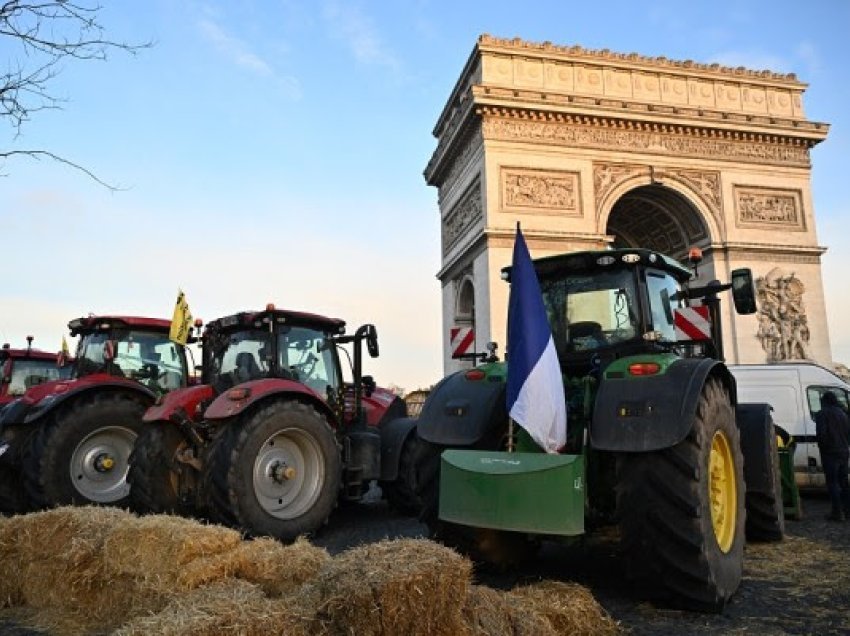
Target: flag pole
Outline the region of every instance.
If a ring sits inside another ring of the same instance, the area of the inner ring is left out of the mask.
[[[509,425],[507,441],[507,452],[512,453],[515,449],[515,424],[513,418],[509,418]]]

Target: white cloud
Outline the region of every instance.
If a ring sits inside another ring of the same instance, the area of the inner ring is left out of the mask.
[[[294,76],[279,76],[272,65],[260,56],[251,50],[247,43],[228,33],[216,22],[208,18],[203,18],[198,22],[198,26],[204,37],[214,45],[216,49],[229,59],[235,65],[248,71],[257,76],[275,81],[277,85],[285,95],[292,99],[297,99],[301,97],[301,91],[300,82]]]
[[[400,68],[400,63],[392,52],[386,48],[380,37],[372,20],[357,7],[337,2],[329,2],[324,6],[323,17],[329,26],[332,37],[344,42],[360,63],[385,66],[395,69]]]

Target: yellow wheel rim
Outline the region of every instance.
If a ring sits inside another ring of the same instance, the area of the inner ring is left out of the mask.
[[[709,495],[711,514],[711,518],[716,540],[722,552],[728,552],[732,545],[735,535],[737,511],[737,491],[735,466],[728,437],[721,431],[716,431],[712,439],[709,462]]]

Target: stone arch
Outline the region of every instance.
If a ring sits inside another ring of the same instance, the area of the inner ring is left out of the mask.
[[[619,213],[625,208],[639,200],[643,202],[648,209],[655,210],[662,209],[666,210],[669,221],[679,226],[683,235],[695,245],[704,248],[725,240],[724,230],[718,218],[719,214],[702,194],[673,178],[665,178],[663,182],[658,180],[650,173],[631,176],[623,180],[605,194],[604,199],[598,202],[598,231],[602,234],[610,234],[612,214]],[[658,247],[651,248],[675,258],[682,258],[690,245],[685,245],[684,253],[670,253],[669,249]],[[632,246],[651,247],[647,244],[642,245],[636,243]]]
[[[471,276],[467,275],[462,278],[458,283],[454,314],[455,324],[459,326],[474,326],[475,320],[475,287],[474,282]]]
[[[705,217],[691,200],[672,188],[659,184],[637,186],[627,191],[614,202],[606,218],[605,232],[613,237],[613,247],[642,247],[654,250],[681,260],[685,258],[690,247],[696,246],[707,248],[711,243],[710,229]]]

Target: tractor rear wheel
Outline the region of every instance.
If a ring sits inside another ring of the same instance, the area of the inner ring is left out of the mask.
[[[21,514],[28,511],[28,505],[20,475],[20,450],[25,444],[32,431],[29,427],[8,427],[0,440],[0,444],[7,443],[8,445],[0,461],[0,514]]]
[[[248,416],[246,420],[230,422],[217,439],[211,452],[216,456],[204,467],[205,496],[212,519],[225,521],[242,528],[252,535],[267,535],[289,542],[300,535],[312,533],[322,527],[335,507],[339,493],[341,476],[341,459],[334,433],[329,424],[313,407],[294,401],[276,401]]]
[[[673,447],[654,452],[621,454],[618,464],[617,504],[625,555],[632,572],[652,595],[692,609],[720,611],[739,585],[742,574],[745,517],[744,498],[743,460],[734,412],[726,389],[717,379],[709,379],[703,387],[692,428],[686,439]]]
[[[169,422],[156,422],[145,424],[136,442],[130,461],[128,480],[130,487],[130,508],[137,513],[164,514],[176,514],[190,517],[195,512],[193,487],[197,482],[197,473],[192,467],[177,458],[180,453],[190,449],[190,445],[175,425]]]
[[[68,504],[95,504],[125,507],[129,504],[129,486],[127,479],[129,457],[142,425],[142,418],[146,405],[132,395],[118,393],[102,393],[89,400],[81,400],[54,414],[43,422],[24,450],[22,469],[24,487],[30,503],[36,509]]]
[[[399,458],[398,472],[396,480],[389,482],[380,482],[381,489],[390,507],[404,514],[418,515],[422,508],[422,502],[416,491],[416,452],[417,438],[414,430],[404,442]]]
[[[746,536],[748,540],[759,541],[779,541],[784,538],[785,518],[779,455],[775,428],[768,411],[767,417],[739,418],[739,426],[745,462],[746,502]]]
[[[426,524],[431,538],[466,555],[479,564],[502,570],[517,566],[529,560],[535,554],[538,545],[525,534],[484,528],[478,528],[447,522],[439,519],[439,499],[441,454],[447,447],[430,443],[416,436],[414,445],[415,481],[417,494],[421,503],[420,521]]]

